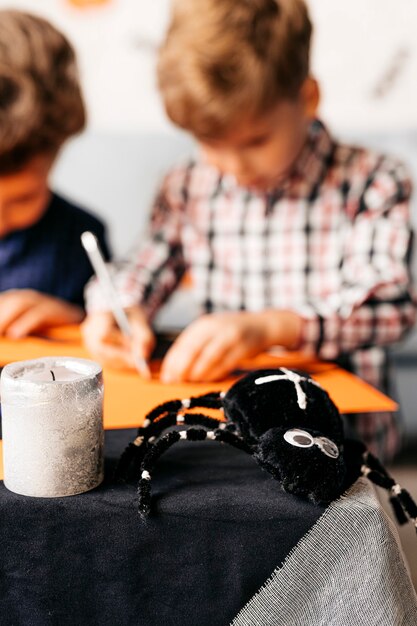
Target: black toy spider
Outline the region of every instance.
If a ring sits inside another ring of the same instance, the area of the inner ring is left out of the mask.
[[[282,368],[255,371],[240,379],[226,392],[215,392],[187,399],[169,401],[158,406],[148,414],[134,441],[130,443],[121,457],[116,472],[116,479],[123,480],[133,475],[138,478],[139,512],[144,519],[150,513],[151,493],[151,474],[159,457],[169,448],[181,439],[195,441],[208,439],[231,445],[252,455],[262,468],[279,481],[285,491],[307,498],[315,502],[330,502],[339,496],[361,475],[366,476],[376,484],[390,491],[392,505],[399,523],[405,523],[408,515],[417,527],[417,507],[408,492],[400,487],[388,474],[381,464],[360,442],[344,439],[342,419],[337,408],[323,388],[306,374]],[[225,422],[203,414],[186,411],[195,408],[214,408],[224,411]]]

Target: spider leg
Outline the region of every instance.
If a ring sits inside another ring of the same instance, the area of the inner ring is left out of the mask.
[[[129,479],[131,468],[139,466],[148,446],[148,440],[151,435],[149,429],[155,420],[164,416],[167,418],[166,423],[166,427],[175,424],[175,417],[177,413],[183,406],[181,400],[171,400],[157,406],[146,415],[142,425],[138,428],[136,438],[130,442],[123,452],[117,464],[114,474],[114,480],[118,482],[123,482]]]
[[[182,409],[197,408],[209,408],[222,409],[222,399],[224,394],[221,392],[210,392],[210,393],[179,400],[174,400],[168,401],[159,405],[150,411],[146,416],[141,428],[146,428],[153,421],[161,416],[165,413],[176,411],[176,412]]]
[[[147,441],[153,443],[158,436],[169,426],[178,425],[203,426],[209,429],[211,428],[230,429],[234,427],[234,425],[206,415],[201,413],[187,413],[171,413],[152,423],[148,428],[148,436]]]
[[[367,451],[364,456],[364,463],[361,468],[361,473],[374,483],[390,492],[390,502],[397,520],[400,525],[405,524],[409,518],[412,520],[417,532],[417,505],[407,490],[402,488],[390,475],[378,459]]]
[[[216,392],[212,392],[199,396],[191,397],[186,399],[169,401],[162,404],[156,407],[147,414],[143,423],[138,429],[137,435],[147,440],[155,435],[152,428],[157,419],[158,424],[163,416],[175,416],[180,412],[192,408],[206,408],[223,409],[222,403],[223,393]]]
[[[136,468],[136,475],[141,462],[149,447],[149,444],[153,444],[156,438],[160,436],[163,431],[175,425],[196,425],[203,426],[207,428],[231,429],[233,425],[205,415],[200,413],[184,413],[171,412],[152,422],[146,429],[146,434],[138,435],[133,442],[130,442],[120,458],[115,470],[114,479],[119,482],[123,482],[132,478],[136,478],[135,473]]]
[[[115,470],[114,477],[115,481],[122,481],[127,480],[131,466],[137,467],[140,463],[146,450],[149,439],[160,433],[163,429],[158,427],[155,434],[153,426],[155,421],[161,422],[163,418],[167,418],[164,424],[164,428],[175,425],[178,412],[185,409],[194,408],[209,408],[222,409],[224,392],[209,392],[209,393],[181,400],[173,400],[162,403],[150,411],[145,417],[143,424],[138,428],[137,435],[134,441],[129,443],[120,458]],[[213,424],[206,424],[211,427]]]
[[[149,515],[151,506],[151,475],[160,456],[181,439],[192,441],[201,441],[207,439],[217,441],[231,445],[252,455],[253,451],[252,447],[239,437],[233,433],[226,430],[207,430],[203,428],[189,428],[188,430],[176,431],[171,431],[163,435],[155,444],[151,444],[142,462],[141,469],[141,476],[138,483],[138,508],[140,516],[144,519]]]
[[[172,411],[166,414],[156,422],[151,422],[147,428],[139,427],[136,438],[128,444],[119,459],[115,469],[113,479],[117,482],[125,482],[136,477],[139,468],[143,458],[149,448],[150,443],[153,443],[155,436],[158,432],[175,425],[177,422],[177,412]]]

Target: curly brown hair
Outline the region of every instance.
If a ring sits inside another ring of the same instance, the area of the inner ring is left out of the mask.
[[[44,19],[30,14],[14,10],[0,10],[0,173],[18,170],[34,157],[41,154],[55,154],[67,138],[81,131],[85,125],[85,109],[78,79],[75,55],[73,48],[65,36]]]
[[[279,100],[296,98],[302,85],[309,73],[310,45],[312,26],[304,0],[174,0],[170,24],[159,54],[158,73],[159,86],[168,116],[177,125],[200,137],[218,136],[229,130],[238,115],[258,116],[268,112]]]

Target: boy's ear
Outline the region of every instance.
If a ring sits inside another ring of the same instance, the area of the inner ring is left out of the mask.
[[[305,115],[307,119],[313,119],[317,117],[317,113],[320,101],[320,89],[317,80],[312,77],[308,77],[304,82],[301,88],[301,98],[303,103]]]

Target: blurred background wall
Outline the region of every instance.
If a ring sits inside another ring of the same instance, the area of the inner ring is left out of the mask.
[[[415,33],[417,22],[417,5],[414,0],[317,0],[308,0],[315,26],[313,54],[313,70],[321,81],[324,95],[323,114],[336,128],[371,130],[408,128],[416,124],[416,105],[417,89],[414,79],[417,69]],[[166,25],[170,0],[155,0],[148,2],[137,0],[0,0],[0,7],[22,8],[48,17],[70,37],[78,51],[86,96],[89,107],[91,129],[98,131],[166,131],[168,127],[160,106],[154,83],[154,68],[155,52]]]
[[[169,0],[142,1],[138,0],[0,0],[0,6],[25,9],[47,17],[67,34],[76,47],[89,115],[88,132],[72,143],[63,154],[54,176],[56,185],[106,217],[111,225],[113,242],[117,252],[123,253],[132,242],[132,231],[141,229],[156,180],[177,155],[189,151],[190,142],[173,129],[164,115],[156,89],[154,75],[156,51],[168,20]],[[322,85],[322,115],[337,135],[383,146],[405,157],[417,169],[415,144],[417,129],[417,46],[415,35],[417,24],[417,3],[413,0],[309,0],[315,28],[313,51],[313,70]]]
[[[123,253],[132,242],[133,230],[141,231],[155,183],[168,164],[180,154],[189,151],[190,142],[171,127],[164,115],[156,89],[154,75],[156,51],[168,20],[169,0],[142,1],[138,0],[0,0],[0,7],[20,8],[40,14],[50,19],[67,34],[77,49],[81,74],[89,115],[88,133],[74,141],[63,154],[54,176],[57,187],[105,216],[111,225],[113,243],[117,253]],[[335,133],[345,137],[379,145],[404,156],[417,169],[417,49],[415,34],[417,23],[417,3],[413,0],[309,0],[315,27],[313,54],[313,70],[320,80],[323,94],[322,114]]]
[[[174,129],[165,118],[155,86],[154,72],[156,51],[167,23],[169,0],[12,0],[0,0],[0,7],[21,8],[47,17],[67,34],[76,47],[89,115],[88,130],[64,149],[53,176],[54,187],[103,216],[110,226],[113,247],[118,255],[124,254],[142,231],[157,182],[170,164],[193,150],[192,140]],[[413,0],[309,0],[315,27],[313,54],[313,71],[320,80],[322,89],[322,115],[335,134],[350,141],[356,141],[394,153],[407,161],[417,179],[417,3]],[[400,350],[395,351],[398,385],[408,431],[417,435],[417,404],[414,399],[414,381],[417,375],[417,334],[413,335]],[[413,220],[417,227],[417,205],[413,203]]]

